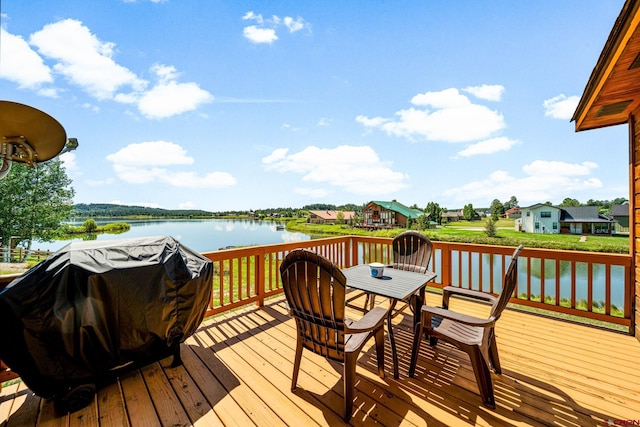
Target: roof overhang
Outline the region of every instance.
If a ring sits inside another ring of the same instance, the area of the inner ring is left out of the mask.
[[[624,5],[613,27],[608,39],[592,72],[582,96],[571,120],[575,122],[575,130],[580,131],[627,123],[630,114],[640,108],[640,2],[636,0],[627,0]]]

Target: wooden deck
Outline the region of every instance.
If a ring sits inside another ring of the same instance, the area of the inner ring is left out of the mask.
[[[493,375],[497,406],[495,411],[484,408],[480,403],[474,378],[466,355],[443,343],[432,349],[423,341],[415,379],[407,377],[411,341],[410,316],[397,316],[396,337],[400,360],[400,379],[393,380],[390,347],[386,346],[386,377],[381,379],[376,375],[375,352],[371,346],[365,348],[359,361],[352,425],[417,426],[505,426],[534,425],[577,426],[608,425],[618,420],[640,420],[640,371],[636,368],[640,355],[640,344],[631,336],[549,319],[508,309],[496,326],[504,375]],[[341,425],[342,386],[339,367],[305,351],[296,393],[289,392],[295,344],[295,324],[285,313],[284,300],[280,296],[262,308],[250,307],[231,312],[207,321],[182,347],[184,366],[169,368],[170,358],[120,378],[118,382],[100,389],[93,405],[70,415],[56,416],[52,403],[33,395],[21,382],[0,390],[0,425],[5,426],[177,426],[181,425],[274,426]],[[451,307],[473,314],[484,314],[488,307],[456,299]],[[439,295],[427,294],[427,302],[438,303]]]

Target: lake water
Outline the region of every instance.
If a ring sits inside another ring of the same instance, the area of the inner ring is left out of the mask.
[[[127,220],[131,227],[130,231],[119,234],[98,234],[98,240],[166,235],[174,237],[184,245],[197,252],[208,252],[231,246],[246,246],[283,243],[310,240],[312,236],[302,233],[290,232],[282,228],[283,224],[271,221],[219,219],[172,219],[174,220],[160,219],[156,220]],[[533,259],[532,270],[532,294],[537,295],[540,291],[540,282],[544,279],[546,295],[555,295],[555,267],[551,265],[545,267],[545,278],[541,279],[539,265]],[[611,302],[621,308],[624,303],[624,268],[612,266],[610,279],[612,284],[611,293]],[[471,261],[471,279],[467,268],[463,269],[463,277],[457,277],[458,268],[457,256],[453,256],[452,283],[467,283],[471,280],[473,288],[477,288],[478,275],[480,270],[477,258]],[[594,286],[593,297],[595,301],[603,301],[605,296],[605,269],[600,265],[594,265],[592,273]],[[587,299],[587,282],[588,272],[585,264],[578,263],[576,274],[576,293],[578,299]],[[560,266],[560,296],[567,299],[571,294],[571,273],[568,263],[564,262]],[[33,242],[32,249],[57,251],[72,240],[50,242]],[[523,268],[519,268],[519,293],[526,292],[527,273]],[[483,274],[488,276],[489,268],[489,256],[482,256]],[[500,273],[502,266],[497,264],[493,266],[495,274],[494,283],[500,283]],[[71,225],[81,225],[83,221],[71,222]],[[95,221],[100,225],[114,221]],[[489,283],[489,277],[483,277],[483,283]],[[497,256],[493,262],[500,263]],[[72,241],[81,241],[81,237]],[[436,274],[442,274],[436,269]]]
[[[304,233],[290,232],[281,228],[284,224],[271,221],[220,219],[159,219],[157,220],[126,220],[132,226],[129,231],[119,234],[98,234],[96,239],[101,240],[155,236],[172,236],[188,248],[198,252],[212,251],[231,246],[245,246],[282,243],[306,240],[310,240],[310,236]],[[76,239],[50,242],[33,242],[32,249],[50,250],[55,251],[73,241],[82,241],[81,237]],[[95,221],[100,226],[112,221]],[[83,221],[71,222],[72,225],[81,225]]]

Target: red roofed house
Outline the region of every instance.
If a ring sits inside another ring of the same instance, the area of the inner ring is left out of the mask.
[[[330,224],[338,222],[338,213],[342,212],[343,218],[341,219],[345,222],[350,220],[355,217],[355,212],[351,211],[322,210],[309,210],[309,222],[316,224]]]

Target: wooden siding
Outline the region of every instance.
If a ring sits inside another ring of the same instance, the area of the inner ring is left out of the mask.
[[[497,336],[503,370],[503,375],[493,375],[497,407],[493,411],[482,407],[468,357],[463,353],[441,342],[434,350],[422,341],[415,378],[407,378],[411,340],[410,315],[397,316],[396,341],[400,357],[400,379],[393,379],[389,344],[385,347],[386,376],[381,380],[377,375],[373,341],[364,349],[357,368],[353,418],[348,425],[361,426],[576,426],[609,425],[621,420],[638,420],[640,404],[640,373],[636,367],[640,344],[631,336],[549,319],[508,309],[497,324]],[[55,413],[52,403],[37,397],[20,382],[0,390],[0,425],[4,427],[19,426],[173,426],[186,425],[209,426],[327,426],[346,425],[341,419],[342,385],[339,366],[306,351],[303,356],[297,392],[289,391],[295,345],[295,323],[286,314],[283,297],[269,300],[262,308],[247,307],[209,319],[182,347],[184,365],[171,369],[169,358],[135,371],[100,389],[92,405],[73,414],[60,416]],[[452,308],[479,316],[486,315],[488,306],[455,299]],[[428,304],[439,304],[440,296],[428,292]]]
[[[640,340],[640,328],[637,327],[640,323],[640,272],[638,272],[639,261],[638,257],[640,242],[640,215],[638,199],[640,196],[640,126],[636,117],[640,117],[639,113],[629,115],[628,123],[629,127],[629,160],[630,194],[629,201],[630,205],[629,209],[630,215],[633,221],[629,228],[630,250],[631,257],[633,261],[632,278],[632,283],[634,283],[632,297],[632,326],[631,333],[635,335],[638,340]]]

